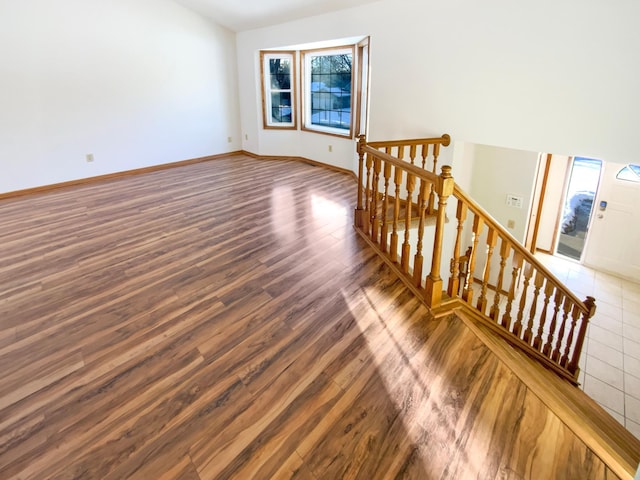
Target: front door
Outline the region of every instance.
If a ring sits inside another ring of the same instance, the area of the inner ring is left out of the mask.
[[[631,175],[620,174],[620,178],[616,178],[626,165],[606,162],[601,185],[594,206],[594,217],[591,228],[589,242],[585,252],[584,263],[594,268],[610,272],[640,281],[640,256],[637,251],[640,241],[640,176],[636,182]]]

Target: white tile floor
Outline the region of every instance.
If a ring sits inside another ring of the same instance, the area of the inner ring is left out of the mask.
[[[552,272],[581,298],[591,295],[596,298],[597,311],[590,323],[583,352],[580,379],[582,389],[638,438],[640,438],[640,284],[591,269],[567,259],[541,254],[535,254]]]

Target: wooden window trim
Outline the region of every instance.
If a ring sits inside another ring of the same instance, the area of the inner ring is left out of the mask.
[[[355,114],[354,135],[366,134],[367,125],[362,125],[362,111],[368,109],[369,95],[369,87],[370,81],[369,77],[370,67],[370,37],[367,36],[357,44],[357,54],[356,58],[357,62],[357,76],[356,80],[357,86],[357,103],[354,104],[356,110]],[[365,47],[367,50],[367,60],[366,65],[367,77],[366,85],[363,86],[364,54]]]
[[[297,94],[297,64],[296,60],[297,52],[295,51],[265,50],[260,52],[261,87],[262,95],[263,129],[291,130],[297,130],[297,107],[298,103]],[[274,56],[290,57],[292,62],[291,75],[291,89],[292,103],[291,107],[292,123],[279,124],[269,123],[270,112],[267,106],[268,102],[267,97],[271,92],[267,87],[267,75],[265,71],[265,59]]]

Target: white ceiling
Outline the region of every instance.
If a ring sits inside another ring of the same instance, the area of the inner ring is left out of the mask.
[[[213,20],[217,23],[236,32],[273,25],[289,21],[348,8],[374,2],[379,0],[175,0],[179,3]]]

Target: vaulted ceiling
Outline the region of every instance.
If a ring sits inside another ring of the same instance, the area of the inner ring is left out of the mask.
[[[264,27],[302,18],[335,11],[378,1],[379,0],[175,0],[179,3],[213,20],[217,23],[236,32]]]

